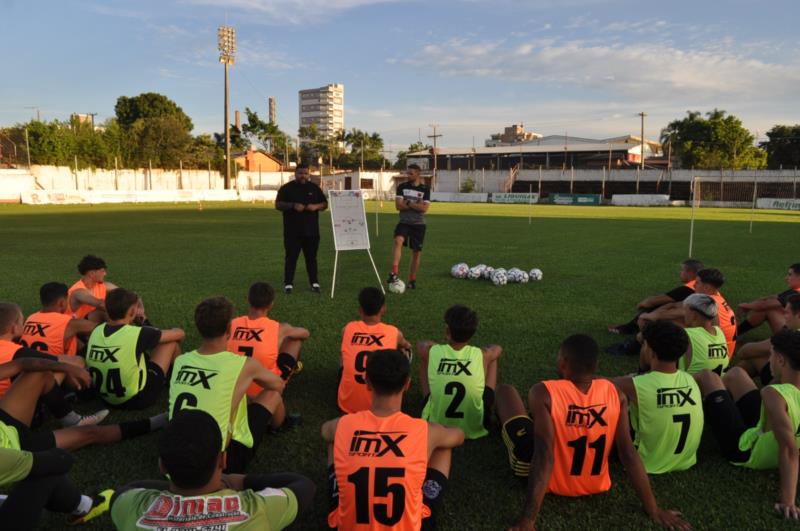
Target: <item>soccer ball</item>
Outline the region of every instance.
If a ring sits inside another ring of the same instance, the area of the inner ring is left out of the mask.
[[[537,268],[532,268],[529,273],[530,279],[534,281],[538,281],[542,280],[542,278],[543,274],[541,270]]]
[[[451,269],[451,275],[455,278],[463,279],[467,277],[470,269],[468,264],[462,262],[454,265]]]
[[[406,288],[405,284],[402,280],[398,279],[393,282],[389,284],[388,288],[390,292],[397,294],[403,294]]]
[[[517,283],[522,282],[522,271],[515,267],[508,270],[507,275],[508,282]]]
[[[520,271],[520,278],[519,282],[522,283],[528,283],[530,279],[529,273],[524,271]]]
[[[496,286],[502,286],[506,284],[508,280],[505,270],[495,270],[491,277],[492,283]]]
[[[490,280],[492,275],[495,270],[493,267],[489,266],[485,266],[485,269],[483,270],[482,277],[483,279]]]
[[[473,280],[480,279],[482,276],[486,266],[482,264],[480,264],[471,268],[470,267],[467,277],[468,279]]]

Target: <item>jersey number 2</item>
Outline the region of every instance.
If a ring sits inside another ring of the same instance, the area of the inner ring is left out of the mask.
[[[454,395],[452,400],[445,413],[445,416],[449,418],[464,418],[464,413],[457,410],[458,409],[465,397],[466,393],[465,386],[460,382],[452,381],[447,383],[444,389],[444,393],[447,395]]]
[[[381,524],[389,526],[397,524],[401,519],[404,512],[405,502],[405,490],[403,484],[389,484],[390,478],[404,478],[406,469],[384,467],[375,469],[374,483],[372,487],[372,496],[379,497],[391,497],[391,513],[388,504],[376,503],[372,505],[372,512],[370,505],[370,468],[363,467],[348,476],[347,481],[355,485],[356,519],[357,524],[371,524],[370,512],[373,513],[375,521]]]

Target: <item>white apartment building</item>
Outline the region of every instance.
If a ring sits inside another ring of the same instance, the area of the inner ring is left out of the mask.
[[[344,129],[344,84],[330,84],[323,87],[299,91],[299,127],[307,127],[315,123],[322,137],[328,137]]]

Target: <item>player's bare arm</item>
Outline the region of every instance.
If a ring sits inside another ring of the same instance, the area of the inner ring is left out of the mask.
[[[772,310],[781,310],[782,306],[777,296],[773,295],[752,301],[739,304],[737,309],[741,312],[754,311],[760,311],[760,312]]]
[[[515,530],[530,530],[535,529],[535,523],[541,508],[550,480],[554,464],[553,446],[554,438],[554,428],[550,414],[550,395],[543,383],[538,383],[532,387],[529,393],[529,408],[534,425],[533,435],[534,439],[534,452],[530,468],[526,500],[522,515],[514,526]]]
[[[332,444],[334,440],[337,426],[338,426],[339,418],[336,418],[325,422],[321,427],[321,435],[323,439],[326,443]]]
[[[410,204],[402,197],[396,197],[395,200],[395,205],[397,210],[400,211],[407,210],[410,208]]]
[[[670,297],[665,294],[661,294],[648,297],[644,299],[638,303],[637,308],[641,309],[658,307],[667,304],[676,302]]]
[[[787,405],[781,394],[769,387],[765,387],[761,392],[768,423],[773,432],[779,447],[778,451],[780,484],[779,500],[774,506],[775,510],[785,518],[800,519],[800,510],[796,502],[799,457],[794,434],[795,429],[792,425],[787,410]]]
[[[83,289],[78,289],[72,293],[71,304],[74,310],[83,304],[90,305],[97,308],[105,309],[104,301],[93,296],[89,290]]]
[[[428,211],[430,204],[429,202],[421,202],[417,203],[408,203],[408,208],[422,213],[426,213]]]
[[[639,455],[632,442],[627,422],[618,422],[615,438],[615,442],[619,457],[648,517],[656,523],[668,529],[685,530],[691,529],[690,524],[684,520],[678,511],[660,509],[657,504],[646,471]],[[621,392],[619,396],[620,404],[620,419],[628,419],[627,399]]]
[[[185,333],[182,329],[178,328],[172,328],[172,329],[161,330],[161,337],[159,341],[160,344],[177,341],[179,342],[185,340]]]
[[[65,376],[65,381],[74,388],[80,390],[91,386],[91,378],[88,372],[83,368],[76,365],[58,362],[40,358],[31,357],[29,358],[19,358],[0,365],[0,379],[13,378],[23,372],[50,372],[63,373]]]
[[[484,355],[484,359],[487,363],[498,359],[502,353],[502,347],[495,344],[491,344],[486,346],[481,349]]]
[[[428,432],[428,457],[430,457],[436,449],[452,449],[462,445],[465,439],[465,434],[460,428],[454,427],[446,427],[436,423],[429,423]]]
[[[397,347],[401,350],[406,350],[411,349],[412,345],[411,344],[404,336],[401,331],[398,330]]]
[[[64,341],[66,342],[77,334],[89,334],[100,324],[86,319],[71,319],[65,328]]]
[[[633,382],[633,377],[629,375],[624,376],[614,377],[609,379],[626,397],[634,403],[638,400],[635,386]]]
[[[240,386],[242,387],[242,394],[244,394],[249,386],[251,381],[262,387],[266,390],[273,390],[282,393],[286,384],[281,378],[271,371],[267,369],[259,362],[252,358],[246,358],[245,367],[242,375],[237,383],[237,396]],[[245,378],[242,376],[248,376]]]
[[[310,338],[310,331],[305,328],[301,327],[295,327],[288,323],[281,323],[279,331],[279,343],[282,343],[283,340],[288,338],[291,339],[295,339],[304,340]]]

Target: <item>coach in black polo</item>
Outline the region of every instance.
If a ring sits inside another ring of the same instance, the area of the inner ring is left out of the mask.
[[[328,203],[320,187],[309,180],[309,167],[301,163],[295,169],[295,179],[285,184],[279,189],[276,199],[276,209],[283,211],[284,246],[285,250],[284,291],[289,295],[293,290],[293,283],[297,260],[301,251],[303,252],[311,290],[320,293],[317,266],[317,254],[320,240],[318,212],[327,209]]]

